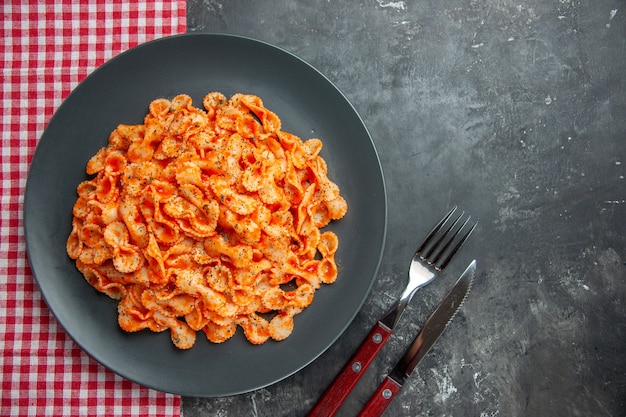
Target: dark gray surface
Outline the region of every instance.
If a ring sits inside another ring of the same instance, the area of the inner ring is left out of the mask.
[[[416,295],[393,337],[340,411],[340,416],[354,416],[395,362],[438,301],[473,256],[478,260],[478,277],[467,303],[388,410],[388,416],[626,416],[626,401],[626,95],[626,4],[622,1],[533,0],[361,1],[338,0],[298,1],[188,0],[188,30],[239,34],[270,42],[300,56],[324,73],[346,94],[363,118],[380,152],[388,192],[389,226],[384,258],[374,289],[351,326],[324,355],[297,374],[267,388],[238,396],[208,400],[183,398],[183,416],[300,416],[310,409],[374,323],[400,293],[414,247],[431,225],[453,204],[481,219],[478,229],[446,275]]]

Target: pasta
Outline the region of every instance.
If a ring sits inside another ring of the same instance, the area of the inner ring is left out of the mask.
[[[67,252],[90,286],[118,301],[118,322],[123,331],[132,332],[148,329],[154,332],[170,331],[172,342],[180,349],[192,348],[199,330],[212,342],[219,343],[229,340],[240,328],[252,344],[284,340],[292,333],[295,316],[311,304],[317,289],[336,280],[338,272],[334,257],[339,244],[336,234],[323,228],[346,214],[348,206],[337,185],[327,177],[327,164],[319,154],[323,144],[318,138],[302,141],[299,137],[281,130],[281,120],[255,95],[234,94],[229,100],[220,92],[211,92],[203,100],[204,109],[196,108],[188,95],[151,101],[143,125],[118,125],[110,135],[108,145],[99,150],[87,163],[86,172],[92,177],[77,186],[78,197],[73,208],[72,230],[67,240]]]

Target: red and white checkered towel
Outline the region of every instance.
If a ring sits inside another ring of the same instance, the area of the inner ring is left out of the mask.
[[[185,32],[186,28],[185,0],[150,1],[146,0],[7,0],[1,4],[0,36],[2,83],[0,112],[1,116],[0,229],[0,416],[61,416],[180,416],[181,397],[148,389],[121,378],[94,361],[72,342],[51,315],[34,281],[27,261],[22,223],[22,203],[28,168],[38,140],[53,113],[72,89],[92,71],[115,55],[136,45],[152,39]]]

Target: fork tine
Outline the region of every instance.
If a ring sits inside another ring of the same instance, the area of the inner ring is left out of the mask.
[[[435,269],[441,271],[446,267],[453,257],[458,251],[468,238],[477,226],[478,222],[475,222],[469,230],[465,234],[456,244],[453,249],[449,252],[442,262],[438,265],[434,261]],[[468,218],[463,224],[456,232],[449,241],[445,248],[439,253],[438,258],[443,254],[445,249],[451,244],[454,239],[465,226],[469,222],[470,218]]]
[[[437,224],[429,233],[424,240],[418,249],[417,248],[416,254],[422,253],[431,240],[449,219],[456,210],[458,206],[454,206]]]
[[[431,255],[432,257],[434,251],[439,248],[439,246],[446,237],[450,232],[450,231],[454,229],[465,213],[466,212],[462,212],[452,224],[445,230],[434,244],[430,248],[425,255],[421,256],[421,260],[428,261],[429,264],[433,264],[435,261],[430,261]],[[456,235],[455,233],[448,241],[444,246],[440,251],[439,249],[437,259],[445,249],[449,246],[450,242]]]
[[[468,217],[458,229],[451,236],[447,238],[447,240],[441,248],[437,248],[438,250],[437,254],[433,257],[428,260],[430,265],[437,265],[439,260],[450,246],[454,240],[468,223],[471,217],[472,216],[468,216]],[[453,229],[463,216],[465,212],[463,212],[456,221],[453,226],[446,231],[449,232]],[[446,237],[445,235],[440,238],[440,242]]]

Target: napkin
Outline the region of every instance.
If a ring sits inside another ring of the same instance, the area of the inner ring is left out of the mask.
[[[0,415],[65,416],[180,416],[181,397],[145,388],[116,375],[89,357],[66,335],[43,301],[28,264],[22,223],[23,195],[29,165],[39,138],[55,110],[66,96],[94,69],[121,52],[151,39],[186,32],[186,5],[184,1],[58,0],[37,0],[25,1],[7,0],[1,4],[0,37],[2,77],[1,129],[0,210]]]

